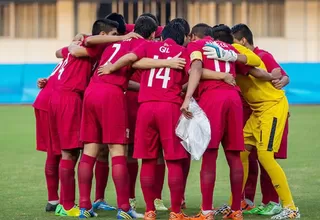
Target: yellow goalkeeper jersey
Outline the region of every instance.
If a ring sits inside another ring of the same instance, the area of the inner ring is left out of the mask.
[[[250,75],[246,76],[238,74],[236,78],[236,83],[240,88],[243,96],[250,106],[252,110],[256,113],[263,112],[278,103],[285,95],[284,90],[279,90],[274,87],[271,82],[267,81],[260,80]],[[246,55],[248,60],[246,65],[255,66],[262,69],[267,70],[265,65],[258,55],[257,55],[252,51],[245,47],[239,44],[234,43],[233,46],[238,50],[240,54]],[[258,58],[261,64],[258,66],[255,64],[259,63],[257,60]]]

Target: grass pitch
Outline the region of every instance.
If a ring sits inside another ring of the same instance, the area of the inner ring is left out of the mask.
[[[44,169],[45,154],[35,150],[35,125],[33,110],[31,106],[0,106],[0,138],[1,142],[0,159],[0,195],[1,209],[0,220],[51,220],[59,218],[50,213],[44,213],[47,197],[45,188]],[[289,159],[280,162],[286,172],[296,204],[299,206],[303,219],[320,219],[320,202],[319,198],[320,194],[320,171],[318,158],[320,157],[320,106],[292,106],[291,111],[289,141]],[[230,191],[228,177],[228,167],[222,151],[220,153],[217,166],[218,167],[214,201],[215,206],[219,206],[228,201]],[[199,170],[200,166],[200,162],[192,162],[192,166],[188,181],[187,192],[187,214],[195,214],[199,211],[200,203]],[[115,196],[115,192],[111,176],[109,180],[106,193],[106,198],[110,204],[116,205]],[[143,212],[144,203],[139,183],[137,183],[137,189],[138,211]],[[116,212],[99,212],[99,218],[104,219],[115,219]],[[167,183],[165,181],[163,196],[166,205],[169,206],[169,195]],[[159,212],[159,219],[167,219],[169,214],[165,212]],[[270,219],[267,217],[245,216],[245,219]],[[260,192],[258,187],[256,202],[260,201]]]

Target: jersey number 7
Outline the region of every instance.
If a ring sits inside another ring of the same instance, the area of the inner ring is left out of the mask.
[[[168,83],[170,79],[170,68],[161,68],[155,73],[156,68],[152,68],[150,71],[150,73],[148,81],[148,87],[152,87],[153,83],[154,76],[155,78],[156,79],[161,79],[163,80],[162,87],[166,89],[168,85]],[[152,58],[154,59],[158,59],[159,57],[160,56],[156,55]],[[169,59],[171,59],[171,57],[166,58]],[[162,72],[164,71],[164,73],[162,76]]]

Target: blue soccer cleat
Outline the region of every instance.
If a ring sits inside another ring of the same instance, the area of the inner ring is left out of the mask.
[[[94,202],[92,206],[94,210],[100,210],[111,211],[116,210],[116,208],[108,204],[106,201],[102,200],[96,200],[98,201]]]
[[[85,208],[81,208],[80,211],[80,213],[79,218],[81,219],[95,217],[99,216],[97,214],[97,213],[94,212],[93,209],[87,210]]]

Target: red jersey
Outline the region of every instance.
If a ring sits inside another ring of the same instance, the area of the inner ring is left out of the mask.
[[[145,42],[145,39],[129,39],[120,42],[114,43],[109,46],[105,49],[103,53],[100,61],[99,66],[102,66],[109,62],[114,63],[120,58],[130,52],[135,48],[139,46],[141,43]],[[92,78],[92,82],[105,83],[107,83],[115,85],[120,87],[124,90],[126,90],[128,86],[128,82],[134,70],[130,66],[126,66],[122,68],[111,74],[104,75],[100,76],[98,74],[98,70],[96,70]]]
[[[97,45],[93,47],[85,47],[90,57],[84,57],[80,58],[74,57],[69,53],[63,63],[58,73],[57,82],[55,86],[55,90],[60,91],[69,91],[76,92],[82,94],[85,90],[89,82],[93,72],[100,57],[106,45]],[[67,48],[63,48],[63,51],[69,49]]]
[[[154,69],[144,70],[141,76],[140,88],[139,95],[139,103],[152,101],[156,101],[169,102],[181,104],[183,100],[180,95],[182,90],[183,80],[185,75],[185,71],[181,70],[166,68]],[[180,57],[185,57],[185,48],[177,44],[171,39],[168,39],[162,42],[147,42],[138,48],[133,51],[140,59],[146,57],[156,59],[169,59],[176,56],[176,55],[181,54]]]
[[[143,70],[137,69],[139,70],[135,70],[135,71],[131,78],[129,79],[135,82],[140,83],[141,79],[141,75],[143,72]]]
[[[286,72],[282,69],[280,65],[276,62],[273,56],[268,52],[257,47],[255,47],[253,51],[253,52],[259,56],[265,65],[267,69],[268,72],[271,73],[273,69],[277,68],[281,68],[281,72],[283,76],[287,76]]]
[[[204,56],[203,53],[204,52],[202,48],[208,43],[216,42],[219,46],[226,50],[232,50],[239,54],[239,53],[232,45],[219,41],[215,41],[210,37],[208,36],[202,39],[189,43],[187,47],[188,54],[190,55],[190,66],[194,60],[201,60],[203,64],[203,68],[218,72],[224,72],[232,74],[235,78],[236,72],[242,74],[247,74],[249,68],[239,63],[221,61],[212,59],[208,59],[207,56]],[[199,89],[200,95],[204,90],[217,89],[229,89],[233,90],[234,89],[239,90],[239,88],[228,84],[223,81],[219,80],[201,80],[199,85]]]

